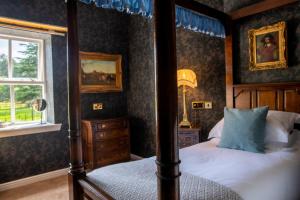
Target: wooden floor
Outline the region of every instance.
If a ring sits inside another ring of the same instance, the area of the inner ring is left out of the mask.
[[[29,185],[14,189],[2,192],[0,192],[0,200],[68,200],[68,193],[67,176],[63,176],[56,178],[45,181],[40,182]]]

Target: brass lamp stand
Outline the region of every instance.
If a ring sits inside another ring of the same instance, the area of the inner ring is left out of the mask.
[[[183,118],[181,122],[179,123],[179,127],[186,127],[191,128],[191,124],[188,120],[186,106],[186,97],[185,99],[186,93],[186,87],[187,86],[183,85],[183,96],[182,94],[183,98]]]
[[[197,87],[197,82],[196,75],[192,70],[188,69],[181,69],[177,71],[178,87],[182,86],[183,88],[183,118],[181,122],[179,123],[179,127],[191,128],[191,124],[188,119],[188,116],[186,106],[186,86],[193,88]]]

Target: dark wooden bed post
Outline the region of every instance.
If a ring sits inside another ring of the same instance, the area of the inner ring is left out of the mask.
[[[154,0],[154,25],[155,29],[154,34],[155,54],[156,58],[157,104],[158,121],[157,126],[157,165],[158,199],[165,200],[175,200],[180,199],[179,184],[179,178],[180,174],[179,169],[179,156],[177,144],[177,75],[176,52],[176,38],[175,15],[175,0]]]
[[[68,103],[69,107],[69,111],[68,115],[69,119],[69,138],[70,160],[70,167],[68,176],[69,192],[69,196],[70,200],[79,200],[83,199],[83,195],[80,185],[79,187],[78,179],[85,176],[82,154],[81,134],[80,129],[80,102],[79,79],[79,49],[77,27],[77,0],[67,0],[67,14],[68,36],[68,89],[69,101]]]

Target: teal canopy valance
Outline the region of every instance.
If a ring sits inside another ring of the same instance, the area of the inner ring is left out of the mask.
[[[224,27],[221,22],[217,20],[204,15],[199,14],[176,5],[176,26],[181,27],[197,32],[199,32],[213,36],[218,37],[225,38],[225,31]],[[98,7],[109,9],[115,9],[121,12],[125,12],[131,14],[138,14],[148,18],[152,18],[153,14],[153,0],[79,0],[82,2],[89,4],[94,3]]]

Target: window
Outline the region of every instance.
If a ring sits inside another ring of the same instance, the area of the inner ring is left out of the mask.
[[[9,34],[3,34],[0,31],[0,122],[12,125],[14,124],[31,123],[35,121],[39,121],[41,117],[41,113],[34,111],[31,105],[32,101],[37,98],[46,98],[46,94],[45,87],[46,89],[45,72],[45,59],[46,57],[44,48],[45,44],[45,40],[35,37],[28,37],[28,34],[23,37],[19,35]],[[47,117],[43,114],[44,120]]]

